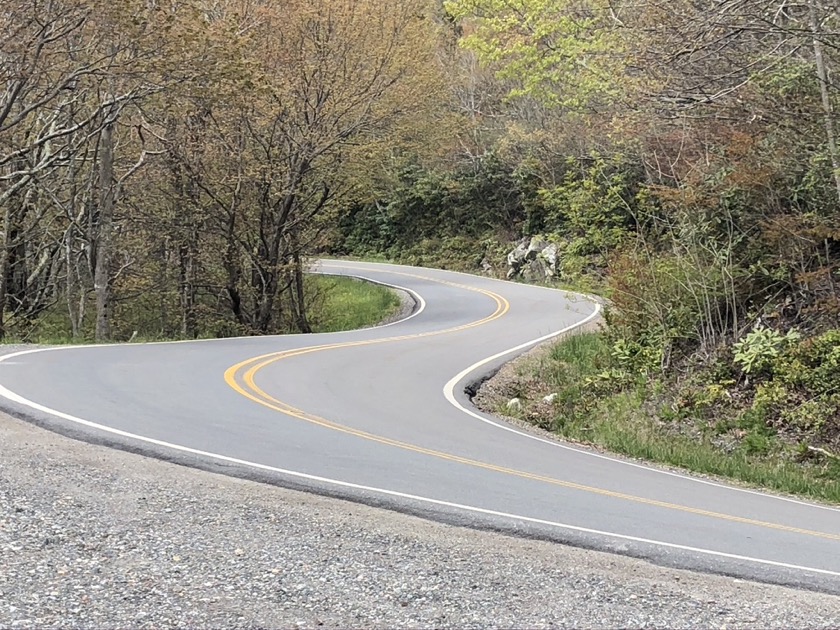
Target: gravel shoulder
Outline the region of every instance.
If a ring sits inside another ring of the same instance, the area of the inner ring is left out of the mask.
[[[49,627],[555,627],[840,627],[840,599],[831,596],[658,567],[635,559],[450,526],[392,512],[196,470],[66,438],[5,415],[0,419],[0,627]]]

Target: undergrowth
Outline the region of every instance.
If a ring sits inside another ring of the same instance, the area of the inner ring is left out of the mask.
[[[522,416],[573,441],[595,445],[620,454],[706,474],[730,478],[746,484],[840,504],[840,461],[833,456],[836,440],[836,397],[830,393],[837,382],[836,360],[840,353],[835,331],[803,343],[791,338],[789,348],[780,348],[770,371],[749,380],[733,368],[730,356],[725,370],[720,364],[693,371],[690,381],[657,373],[643,348],[632,347],[603,333],[584,333],[562,340],[525,369],[523,380],[531,384],[518,392],[524,404]],[[541,400],[549,392],[558,394],[549,407]]]
[[[307,276],[306,293],[310,324],[314,332],[331,332],[361,328],[374,325],[390,317],[399,309],[400,301],[396,294],[386,287],[348,277],[317,275]],[[78,336],[73,337],[65,314],[57,307],[28,325],[21,325],[9,331],[4,343],[33,343],[51,345],[93,342],[93,304]],[[114,340],[140,342],[177,340],[183,338],[168,329],[162,331],[154,304],[150,304],[147,309],[140,309],[136,304],[131,312],[121,312],[121,323]],[[240,330],[230,322],[222,321],[213,326],[208,326],[198,338],[208,338],[245,335],[248,331]]]

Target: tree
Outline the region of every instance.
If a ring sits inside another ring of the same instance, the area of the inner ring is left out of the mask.
[[[433,52],[423,48],[434,32],[426,3],[408,0],[387,6],[361,0],[322,0],[287,4],[281,10],[271,4],[255,6],[249,22],[252,26],[243,38],[243,54],[251,61],[250,89],[210,106],[207,116],[207,134],[236,158],[221,166],[191,163],[188,157],[182,162],[196,186],[211,200],[209,221],[223,240],[225,285],[231,310],[238,324],[254,332],[268,333],[276,330],[281,308],[280,296],[286,294],[297,329],[309,331],[303,292],[305,252],[320,218],[339,197],[354,187],[347,164],[348,156],[360,148],[386,142],[389,133],[407,120],[423,101],[422,64],[434,63]],[[199,173],[212,167],[212,178]]]
[[[623,54],[624,46],[619,31],[623,24],[611,3],[591,0],[449,0],[443,4],[452,19],[464,21],[463,45],[474,51],[484,63],[492,64],[500,77],[515,84],[510,93],[511,97],[532,96],[544,103],[573,110],[602,106],[620,96],[620,81],[625,72],[627,60]]]

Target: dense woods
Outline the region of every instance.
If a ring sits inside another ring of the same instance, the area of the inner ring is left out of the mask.
[[[792,3],[769,0],[725,0],[718,2],[620,2],[593,0],[454,0],[445,4],[464,46],[489,74],[471,74],[470,94],[483,96],[470,114],[480,132],[455,169],[444,170],[445,190],[476,191],[476,206],[486,188],[474,179],[504,181],[504,200],[489,199],[495,213],[506,207],[511,237],[540,234],[560,244],[560,277],[572,285],[595,288],[610,297],[609,330],[586,362],[591,369],[560,395],[567,403],[549,422],[558,431],[580,419],[579,439],[592,439],[593,416],[616,417],[616,405],[604,407],[601,400],[621,400],[623,420],[643,423],[641,444],[660,434],[708,443],[728,453],[816,460],[831,480],[840,477],[840,277],[840,155],[838,151],[840,44],[840,15],[837,4],[814,0]],[[695,465],[670,445],[663,457],[681,465]],[[569,361],[559,358],[553,373],[566,372]],[[644,444],[627,451],[649,457]]]
[[[540,236],[559,247],[558,280],[609,296],[609,356],[598,384],[616,391],[652,377],[669,379],[663,407],[754,438],[750,448],[767,448],[764,438],[783,430],[807,449],[840,443],[840,114],[840,12],[827,0],[647,0],[389,0],[157,0],[6,0],[0,9],[0,335],[20,340],[46,336],[121,341],[136,331],[147,337],[167,338],[309,331],[306,266],[315,254],[349,254],[504,274],[504,256],[519,239]]]
[[[2,92],[0,96],[0,205],[4,220],[0,248],[0,333],[28,338],[34,329],[100,340],[125,339],[134,331],[161,337],[309,331],[304,273],[306,256],[315,250],[342,207],[362,189],[376,162],[401,134],[417,133],[413,120],[434,107],[436,33],[429,8],[414,0],[387,3],[327,0],[311,2],[114,2],[11,0],[0,9]]]

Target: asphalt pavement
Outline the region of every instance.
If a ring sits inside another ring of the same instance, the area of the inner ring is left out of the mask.
[[[387,326],[340,333],[147,344],[128,344],[23,350],[0,358],[0,389],[4,409],[62,433],[199,467],[336,496],[455,523],[642,557],[657,563],[840,593],[840,510],[646,466],[526,433],[472,408],[464,391],[468,384],[534,344],[597,318],[599,306],[585,297],[549,289],[450,272],[373,263],[321,261],[322,271],[360,276],[404,288],[414,295],[417,306],[411,317]]]

